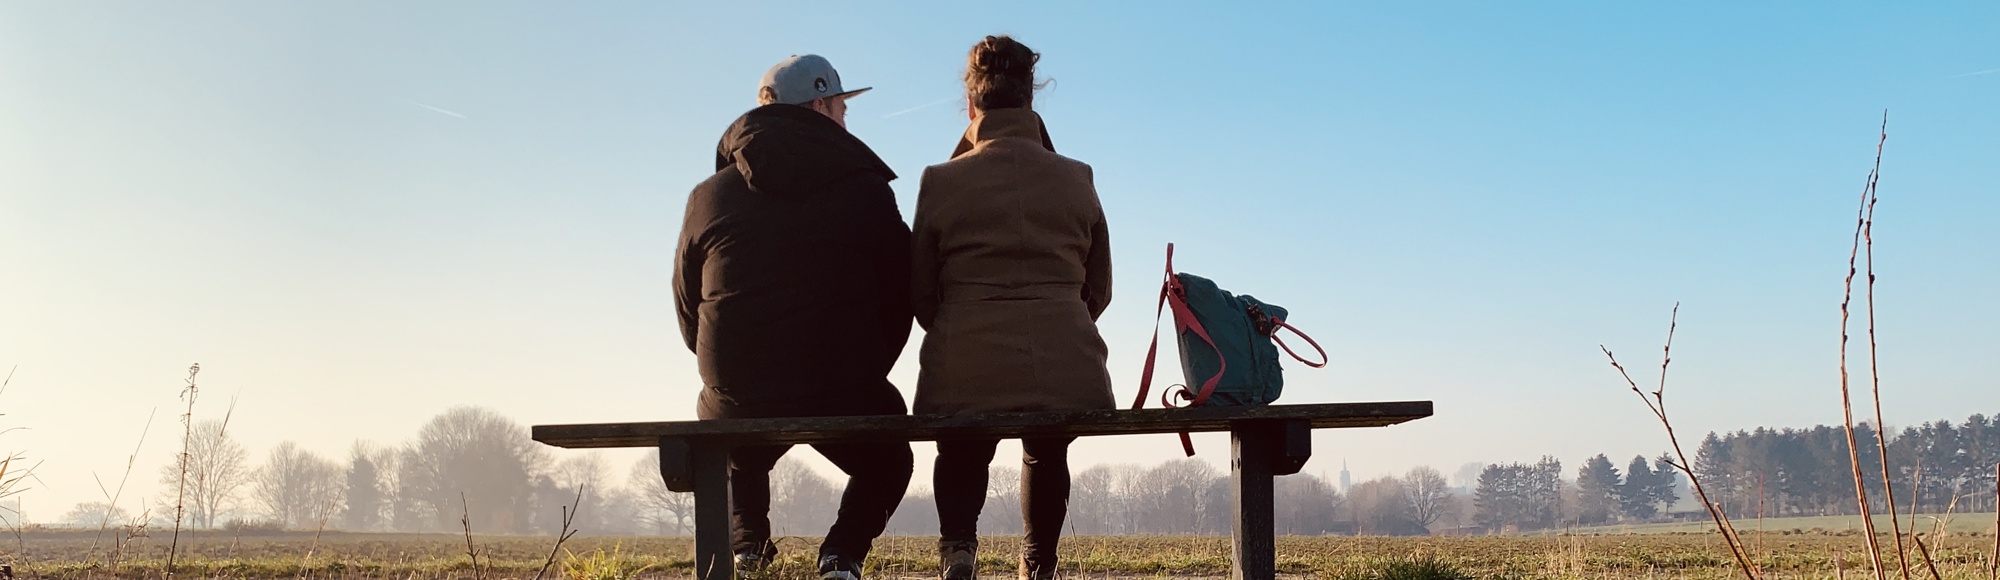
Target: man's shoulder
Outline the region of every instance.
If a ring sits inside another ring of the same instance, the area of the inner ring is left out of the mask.
[[[688,195],[687,202],[690,213],[700,208],[714,207],[728,199],[739,196],[741,192],[747,191],[748,186],[741,172],[733,165],[718,171],[695,185]]]
[[[719,170],[697,184],[693,189],[690,195],[691,199],[697,196],[712,195],[738,189],[747,189],[747,183],[741,171],[735,165],[731,165]]]
[[[710,230],[721,220],[737,210],[731,208],[731,200],[740,200],[747,188],[739,171],[731,166],[718,171],[694,186],[688,195],[685,204],[682,227],[682,236],[701,236]]]

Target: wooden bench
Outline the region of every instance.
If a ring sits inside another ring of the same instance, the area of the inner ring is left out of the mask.
[[[695,493],[695,577],[704,580],[730,580],[733,574],[729,539],[727,453],[735,446],[851,441],[920,441],[1227,431],[1231,433],[1233,509],[1233,579],[1273,579],[1275,571],[1273,476],[1297,473],[1311,456],[1311,429],[1387,426],[1431,416],[1433,403],[1426,401],[1161,409],[1001,413],[953,416],[919,415],[786,418],[533,426],[533,439],[545,444],[567,448],[659,447],[662,475],[669,490]]]

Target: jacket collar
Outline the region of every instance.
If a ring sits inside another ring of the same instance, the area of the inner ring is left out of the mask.
[[[955,159],[988,142],[1003,139],[1024,139],[1036,142],[1051,152],[1056,151],[1040,115],[1027,108],[1006,108],[986,111],[973,120],[961,138],[952,155]]]

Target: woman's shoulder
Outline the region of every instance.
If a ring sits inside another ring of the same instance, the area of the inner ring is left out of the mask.
[[[1023,169],[1046,176],[1050,172],[1090,182],[1094,174],[1093,168],[1087,163],[1041,148],[1010,150],[994,147],[982,147],[945,162],[929,166],[924,171],[924,181],[943,184],[959,179],[982,179],[997,175],[1020,175]]]

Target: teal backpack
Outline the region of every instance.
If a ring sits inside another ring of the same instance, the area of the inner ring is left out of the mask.
[[[1284,308],[1257,300],[1253,296],[1232,294],[1205,277],[1173,271],[1172,258],[1173,246],[1169,243],[1166,273],[1156,311],[1155,333],[1146,356],[1138,396],[1132,408],[1143,408],[1151,385],[1157,353],[1159,315],[1168,308],[1172,309],[1185,383],[1162,390],[1160,403],[1167,407],[1215,405],[1228,406],[1265,405],[1274,401],[1282,394],[1283,380],[1278,349],[1312,368],[1322,368],[1327,362],[1326,353],[1315,341],[1285,322],[1288,312]],[[1277,335],[1278,330],[1290,330],[1318,351],[1321,361],[1311,362],[1296,354]],[[1190,439],[1184,433],[1180,436],[1187,455],[1194,455]]]

